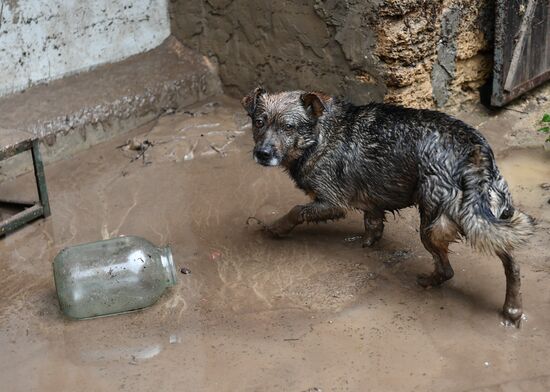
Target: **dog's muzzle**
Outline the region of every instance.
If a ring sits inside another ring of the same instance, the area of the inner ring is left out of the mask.
[[[261,147],[256,149],[255,148],[253,155],[256,162],[264,166],[276,166],[280,163],[280,159],[276,155],[274,149],[269,147]]]

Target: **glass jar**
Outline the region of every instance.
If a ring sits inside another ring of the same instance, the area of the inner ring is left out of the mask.
[[[141,237],[127,236],[64,248],[54,259],[53,266],[55,283],[61,310],[71,318],[82,319],[125,312],[150,306],[163,294],[166,289],[176,284],[176,272],[170,247],[156,247]]]

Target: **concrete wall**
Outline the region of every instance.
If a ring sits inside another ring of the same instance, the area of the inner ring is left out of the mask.
[[[33,84],[51,80],[91,68],[100,64],[113,62],[158,46],[170,33],[167,0],[96,0],[92,1],[72,0],[0,0],[0,96],[24,89]]]
[[[357,102],[384,100],[416,107],[430,107],[447,105],[478,98],[477,90],[486,80],[490,72],[492,55],[493,0],[276,0],[171,0],[172,33],[186,44],[209,56],[219,64],[220,76],[228,92],[238,96],[247,92],[259,83],[276,90],[297,88],[320,90],[337,95],[344,95]]]
[[[220,76],[227,92],[238,95],[253,88],[259,82],[272,89],[304,88],[321,90],[331,93],[345,94],[357,100],[382,99],[385,91],[384,84],[375,68],[374,46],[376,37],[374,27],[378,0],[319,1],[311,0],[198,0],[194,1],[171,0],[172,33],[184,43],[212,57],[219,64]]]

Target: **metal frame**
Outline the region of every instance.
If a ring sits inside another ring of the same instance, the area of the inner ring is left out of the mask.
[[[23,152],[30,150],[32,155],[35,179],[39,198],[39,201],[33,203],[13,201],[1,201],[2,204],[28,206],[24,210],[14,215],[7,219],[0,222],[0,238],[8,233],[13,231],[27,223],[41,217],[47,217],[51,214],[42,158],[39,149],[39,139],[32,137],[18,143],[10,148],[0,151],[0,160],[3,160]]]

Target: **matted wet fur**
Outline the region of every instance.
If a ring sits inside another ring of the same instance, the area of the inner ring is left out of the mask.
[[[259,87],[243,98],[242,103],[251,118],[255,144],[253,156],[257,163],[267,166],[283,166],[299,188],[312,198],[309,204],[295,206],[290,212],[265,228],[275,236],[286,236],[297,224],[343,218],[350,209],[363,210],[365,227],[364,246],[371,246],[382,237],[385,213],[414,205],[418,206],[421,219],[420,235],[423,245],[434,258],[435,268],[431,274],[417,277],[419,284],[425,287],[440,285],[455,275],[448,259],[448,245],[462,236],[479,250],[497,255],[502,261],[506,276],[506,295],[503,311],[505,322],[519,326],[522,315],[519,267],[512,256],[512,250],[524,243],[533,232],[534,222],[529,216],[514,208],[509,190],[496,165],[492,151],[486,139],[476,130],[461,121],[436,111],[412,109],[377,103],[359,106],[318,93],[296,91],[269,93]]]

